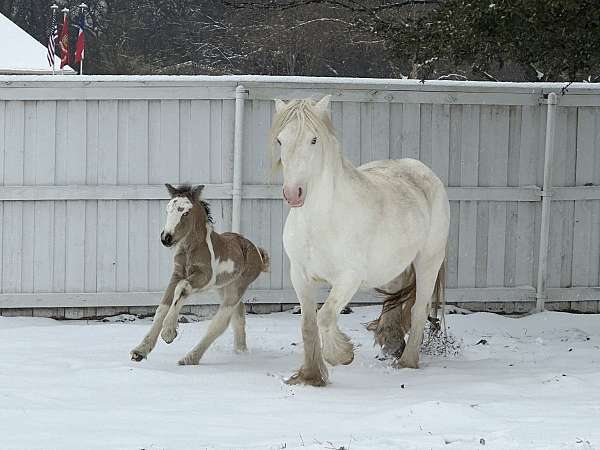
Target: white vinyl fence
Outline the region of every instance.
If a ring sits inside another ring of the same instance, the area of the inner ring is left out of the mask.
[[[528,310],[545,302],[548,308],[597,312],[600,287],[600,86],[574,83],[565,90],[558,84],[431,82],[400,80],[263,77],[136,77],[86,76],[52,77],[0,76],[0,309],[30,313],[50,308],[48,314],[69,317],[69,308],[93,308],[99,315],[109,310],[156,305],[171,273],[170,252],[160,245],[159,237],[167,196],[163,184],[186,182],[207,184],[205,194],[212,205],[219,232],[235,227],[271,253],[272,271],[260,277],[244,300],[258,304],[288,304],[297,302],[288,278],[288,262],[282,248],[281,236],[287,210],[281,199],[280,175],[272,176],[267,143],[274,100],[333,94],[333,121],[346,156],[357,165],[375,159],[415,157],[430,165],[448,186],[452,212],[447,271],[447,300],[474,308],[510,312]],[[378,301],[368,291],[356,295],[355,302]],[[545,154],[553,154],[546,171],[547,187],[543,187]],[[191,301],[195,304],[215,303],[211,295]],[[546,132],[548,118],[556,131]]]

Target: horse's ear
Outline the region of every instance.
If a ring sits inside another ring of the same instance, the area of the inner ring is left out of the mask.
[[[324,117],[328,116],[331,98],[333,96],[329,95],[326,95],[320,100],[316,103],[314,107],[315,111],[319,114],[320,117]]]
[[[199,200],[200,200],[202,192],[205,187],[205,185],[198,185],[194,187],[192,191],[195,198],[196,198]]]
[[[179,193],[178,189],[173,186],[170,184],[165,184],[166,187],[171,197],[172,198],[178,195]]]
[[[286,104],[283,100],[279,99],[275,99],[275,108],[277,113],[281,112],[286,106]]]

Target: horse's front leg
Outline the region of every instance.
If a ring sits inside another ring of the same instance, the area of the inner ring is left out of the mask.
[[[301,306],[302,320],[302,334],[304,346],[304,361],[302,367],[289,378],[286,382],[288,384],[307,384],[315,386],[322,386],[326,385],[328,377],[328,371],[322,356],[321,345],[317,323],[317,316],[316,312],[317,304],[317,295],[316,286],[305,278],[304,275],[292,266],[290,272],[292,284],[295,290]]]
[[[174,273],[159,305],[156,311],[151,329],[149,331],[143,339],[141,343],[130,352],[131,359],[135,361],[140,361],[145,358],[152,350],[155,346],[166,316],[172,303],[176,287],[180,279],[179,275]]]
[[[344,277],[333,284],[332,289],[324,304],[318,313],[318,324],[321,337],[323,344],[323,355],[326,361],[332,365],[349,364],[353,361],[354,357],[353,345],[349,337],[340,330],[337,323],[337,316],[341,311],[350,301],[360,286],[361,282],[359,276],[350,275]]]
[[[210,281],[212,272],[208,271],[197,270],[189,274],[187,278],[182,279],[176,284],[173,296],[173,301],[164,320],[161,335],[162,339],[169,344],[176,338],[179,314],[187,298],[194,290],[199,291],[205,289]]]

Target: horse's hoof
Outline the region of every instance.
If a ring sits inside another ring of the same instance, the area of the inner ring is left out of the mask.
[[[178,361],[178,365],[182,366],[187,365],[198,365],[199,363],[199,359],[194,357],[189,357],[191,356],[187,355],[186,356]]]
[[[418,359],[419,358],[413,358],[403,357],[406,355],[404,354],[400,358],[395,360],[392,364],[393,367],[398,368],[408,368],[417,369],[419,368]]]
[[[348,365],[352,363],[354,359],[354,352],[352,351],[349,356],[345,361],[341,361],[340,364],[343,365]]]
[[[145,355],[139,351],[134,350],[130,352],[131,358],[131,360],[134,361],[139,362],[143,360],[146,356],[147,355]]]
[[[323,352],[324,359],[332,366],[343,365],[348,365],[352,363],[354,359],[354,353],[351,349],[350,351],[346,351],[335,355],[330,355]]]
[[[167,328],[162,330],[161,335],[162,339],[168,344],[172,343],[177,336],[177,330],[174,328]]]
[[[333,366],[342,365],[347,365],[353,362],[354,358],[354,347],[348,336],[340,332],[328,336],[323,335],[323,348],[322,350],[324,359]]]
[[[327,383],[326,379],[320,374],[305,374],[301,369],[296,372],[289,378],[285,382],[286,384],[291,385],[297,385],[301,384],[305,385],[309,385],[317,387],[324,387]]]

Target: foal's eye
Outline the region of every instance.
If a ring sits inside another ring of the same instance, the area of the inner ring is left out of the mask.
[[[311,144],[314,145],[315,145],[317,141],[317,137],[315,137],[311,140]]]

